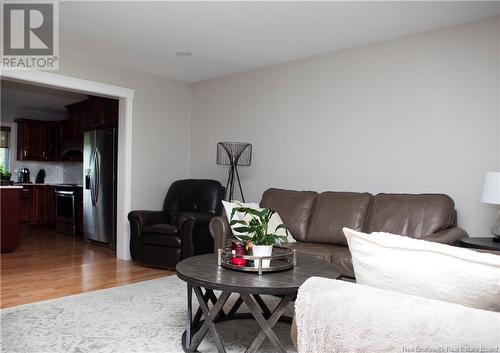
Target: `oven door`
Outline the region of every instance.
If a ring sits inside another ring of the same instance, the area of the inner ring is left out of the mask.
[[[64,223],[73,224],[75,223],[75,196],[73,191],[55,190],[56,198],[56,221]]]

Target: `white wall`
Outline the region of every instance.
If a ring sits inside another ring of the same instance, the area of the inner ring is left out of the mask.
[[[225,182],[227,169],[215,165],[216,142],[221,141],[243,141],[252,143],[254,150],[252,167],[240,169],[247,200],[260,200],[261,192],[271,186],[295,189],[425,193],[430,192],[448,193],[455,200],[459,215],[459,223],[473,236],[487,235],[497,208],[481,204],[480,197],[484,175],[488,171],[500,170],[499,65],[499,22],[498,18],[448,28],[403,38],[213,79],[193,84],[191,101],[191,176],[196,177],[212,177]]]
[[[189,176],[190,95],[190,88],[188,84],[127,70],[79,59],[62,51],[59,74],[115,85],[136,90],[133,106],[132,159],[132,188],[131,203],[132,209],[161,209],[165,194],[172,181]]]

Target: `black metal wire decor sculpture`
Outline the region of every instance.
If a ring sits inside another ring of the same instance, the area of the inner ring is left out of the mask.
[[[217,145],[217,165],[225,165],[229,166],[228,179],[226,185],[226,197],[229,190],[229,201],[233,200],[234,190],[235,174],[239,187],[242,201],[245,202],[240,179],[237,167],[240,166],[251,166],[252,146],[250,143],[236,142],[219,142]]]

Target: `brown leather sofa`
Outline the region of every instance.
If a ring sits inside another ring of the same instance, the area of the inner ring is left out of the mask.
[[[342,228],[347,227],[368,233],[379,231],[392,233],[447,244],[455,244],[461,239],[467,237],[467,233],[456,225],[456,213],[453,200],[449,196],[442,194],[378,194],[347,192],[330,192],[294,191],[270,188],[264,192],[260,206],[276,209],[297,242],[289,245],[300,253],[316,255],[334,263],[345,277],[354,277],[351,257]],[[231,241],[232,234],[226,217],[216,217],[210,221],[210,232],[214,238],[214,246],[216,250]]]

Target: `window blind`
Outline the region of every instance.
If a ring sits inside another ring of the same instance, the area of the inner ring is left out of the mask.
[[[11,128],[9,127],[1,126],[0,129],[0,148],[9,148],[9,140]]]

